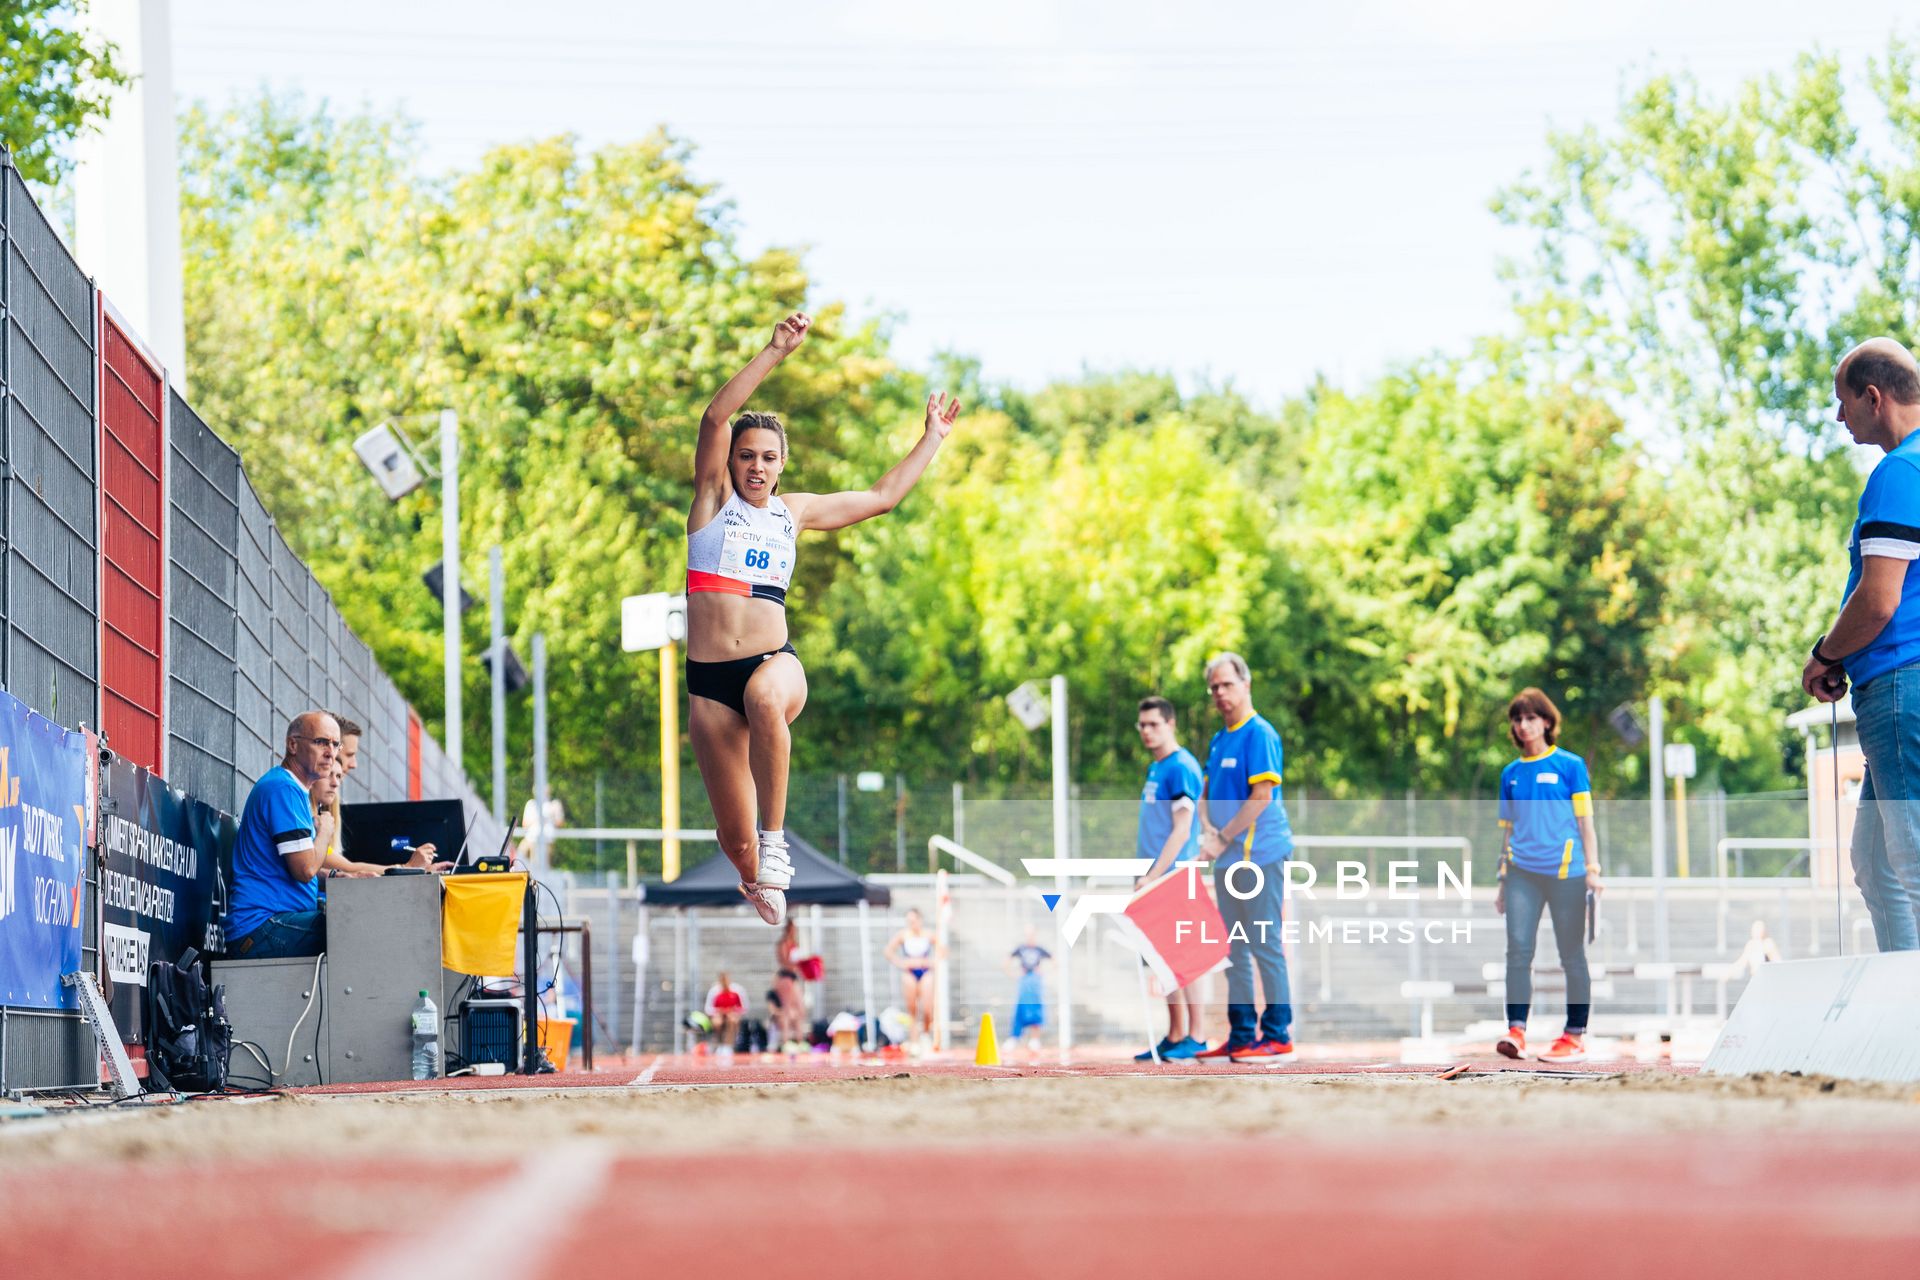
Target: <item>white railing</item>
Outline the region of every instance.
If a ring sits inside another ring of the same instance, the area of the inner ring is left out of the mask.
[[[956,863],[978,872],[1009,888],[1016,886],[1016,877],[1006,869],[979,854],[973,852],[942,836],[935,835],[928,840],[930,866],[937,868],[938,856],[944,853]]]
[[[951,1014],[949,934],[950,914],[945,872],[937,867],[939,855],[944,854],[960,865],[982,874],[1007,888],[1016,888],[1016,878],[1003,867],[945,837],[936,835],[928,840],[929,860],[936,870],[936,945],[940,959],[935,971],[935,1020],[938,1046],[945,1048]]]
[[[597,840],[638,840],[661,841],[671,838],[689,842],[710,842],[718,840],[715,829],[671,829],[615,827],[555,827],[545,833],[548,839]],[[511,832],[512,838],[520,839],[539,834],[536,830],[515,824]]]

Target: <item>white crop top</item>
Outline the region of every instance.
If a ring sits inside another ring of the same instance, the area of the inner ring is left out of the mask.
[[[782,498],[771,496],[765,508],[754,507],[734,492],[711,521],[688,535],[687,593],[716,592],[772,601],[784,606],[797,554],[797,525]]]

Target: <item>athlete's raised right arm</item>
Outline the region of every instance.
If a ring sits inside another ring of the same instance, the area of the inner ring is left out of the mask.
[[[730,419],[747,404],[755,390],[774,368],[804,342],[813,321],[805,314],[797,311],[777,324],[770,342],[721,387],[702,415],[695,457],[695,484],[697,497],[725,492],[728,484],[727,462],[730,445]]]

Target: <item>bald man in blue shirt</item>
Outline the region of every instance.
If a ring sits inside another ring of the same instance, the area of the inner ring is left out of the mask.
[[[1849,680],[1865,771],[1852,838],[1853,868],[1881,951],[1920,949],[1920,653],[1920,575],[1908,572],[1911,561],[1920,557],[1920,367],[1907,347],[1889,337],[1860,343],[1840,360],[1834,375],[1837,415],[1857,444],[1878,446],[1884,453],[1867,480],[1848,542],[1849,573],[1839,614],[1830,629],[1816,641],[1803,671],[1803,689],[1820,702],[1834,702],[1846,694]]]

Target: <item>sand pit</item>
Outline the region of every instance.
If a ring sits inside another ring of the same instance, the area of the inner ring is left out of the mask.
[[[10,1124],[0,1135],[0,1149],[10,1170],[46,1163],[254,1159],[266,1155],[511,1157],[572,1138],[609,1144],[623,1154],[699,1153],[771,1146],[917,1149],[932,1144],[1024,1145],[1083,1140],[1268,1138],[1387,1141],[1414,1131],[1607,1135],[1811,1133],[1871,1135],[1920,1134],[1920,1092],[1913,1088],[1782,1077],[1723,1079],[1650,1073],[1572,1077],[1477,1073],[1452,1080],[1362,1075],[1184,1078],[1111,1076],[962,1079],[878,1075],[804,1083],[334,1096],[292,1095],[244,1103],[212,1101]]]

